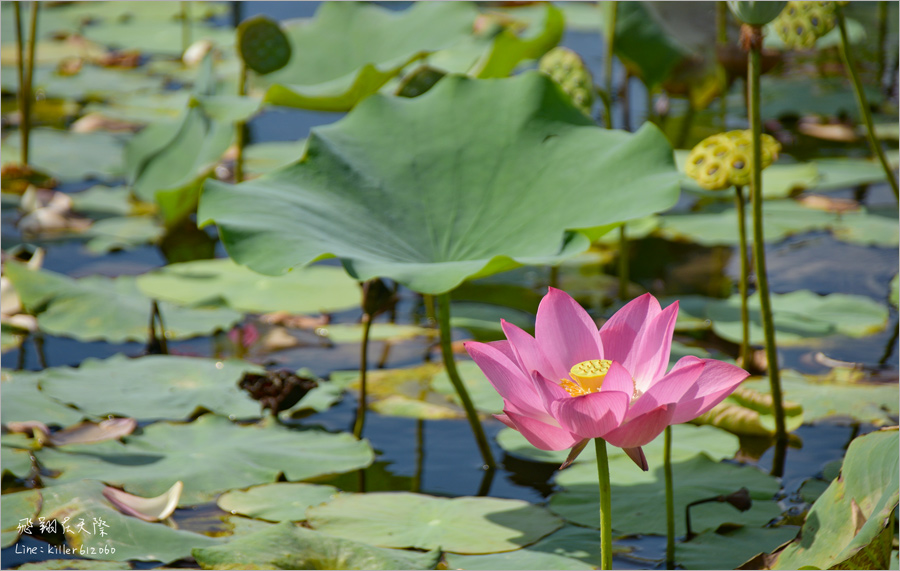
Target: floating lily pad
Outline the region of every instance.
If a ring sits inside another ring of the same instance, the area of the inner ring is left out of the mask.
[[[843,462],[840,478],[834,480],[826,491],[815,503],[808,514],[799,539],[786,547],[778,556],[772,569],[793,569],[803,565],[813,565],[821,569],[830,569],[840,565],[849,568],[886,568],[890,560],[893,533],[891,515],[898,505],[898,433],[896,429],[866,434],[852,441]]]
[[[94,222],[91,227],[82,235],[89,238],[86,247],[89,251],[95,254],[102,254],[118,250],[126,250],[158,241],[164,235],[165,230],[153,217],[145,216],[125,216],[108,218]]]
[[[821,177],[812,190],[823,191],[843,189],[856,186],[881,182],[886,182],[885,173],[879,162],[873,159],[866,159],[851,157],[842,157],[838,158],[821,158],[813,161]]]
[[[42,570],[59,570],[63,569],[88,571],[93,570],[103,571],[110,570],[128,570],[132,569],[131,565],[126,562],[121,562],[99,561],[83,559],[51,559],[39,562],[31,563],[26,563],[18,567],[19,570],[29,570],[33,571]]]
[[[43,504],[40,515],[48,519],[57,519],[58,530],[63,531],[63,519],[68,518],[66,538],[69,547],[86,549],[84,555],[95,559],[111,561],[124,561],[131,560],[168,562],[188,556],[192,548],[209,546],[221,543],[219,539],[176,529],[157,523],[151,523],[123,514],[114,508],[102,494],[104,486],[100,481],[85,481],[42,489]],[[107,525],[99,530],[97,519],[101,520]],[[77,527],[81,520],[85,523],[82,531]]]
[[[337,124],[313,130],[305,159],[286,168],[234,187],[210,180],[205,187],[198,218],[204,225],[215,221],[229,254],[238,262],[264,273],[277,274],[327,255],[338,256],[354,278],[388,277],[426,294],[447,292],[468,277],[492,274],[520,263],[542,263],[563,253],[572,254],[587,248],[587,239],[566,239],[566,229],[606,227],[669,207],[677,196],[677,177],[668,143],[656,128],[648,125],[634,135],[601,129],[574,107],[544,74],[528,73],[505,80],[476,80],[447,76],[423,96],[412,99],[371,96]],[[346,222],[365,219],[366,225]]]
[[[76,182],[86,179],[112,180],[122,177],[123,146],[121,137],[102,132],[86,133],[75,133],[47,128],[33,128],[30,135],[30,166],[41,169],[63,182]],[[2,164],[18,161],[19,154],[19,132],[15,131],[2,141]]]
[[[17,542],[22,533],[34,534],[39,530],[37,516],[40,511],[42,500],[40,492],[35,490],[17,492],[0,495],[2,506],[2,538],[0,538],[0,547],[5,548],[10,546]]]
[[[328,111],[348,111],[364,98],[376,92],[391,78],[409,64],[433,51],[451,46],[469,34],[478,12],[474,4],[465,2],[439,3],[415,3],[408,9],[398,13],[378,6],[361,3],[326,2],[321,5],[314,19],[286,29],[293,55],[286,67],[259,79],[270,86],[265,99],[270,104]],[[316,58],[305,56],[314,53],[319,54]]]
[[[489,414],[500,414],[503,410],[503,403],[502,399],[490,383],[484,374],[473,361],[460,361],[457,365],[460,376],[476,409]],[[461,406],[458,395],[453,387],[445,370],[440,370],[432,380],[433,389],[447,396]]]
[[[774,409],[771,394],[760,393],[748,387],[740,387],[720,403],[707,412],[691,421],[696,424],[708,424],[739,436],[762,437],[770,437],[775,435],[776,426]],[[787,432],[792,432],[803,424],[803,407],[798,403],[784,400],[782,404],[784,413],[784,420]]]
[[[59,401],[72,404],[82,411],[98,417],[112,414],[142,419],[184,419],[204,409],[223,415],[245,418],[260,416],[260,406],[236,386],[243,372],[261,372],[260,367],[243,361],[152,355],[132,360],[120,354],[105,360],[85,359],[78,368],[60,367],[47,369],[40,373],[40,385],[43,392]]]
[[[0,455],[2,455],[0,462],[4,474],[8,473],[17,478],[25,478],[29,476],[32,471],[31,451],[30,447],[31,443],[29,438],[22,434],[9,434],[2,437],[2,445],[0,445]]]
[[[137,281],[139,289],[149,296],[174,302],[190,305],[221,298],[231,307],[244,312],[259,313],[282,311],[301,314],[310,313],[328,313],[358,306],[361,299],[361,291],[357,282],[351,278],[340,268],[325,266],[314,266],[296,269],[283,276],[272,276],[262,275],[236,263],[229,259],[195,261],[169,265],[139,277]]]
[[[119,50],[137,50],[143,53],[180,56],[182,52],[182,23],[176,20],[166,21],[148,21],[139,17],[122,22],[106,22],[86,27],[83,32],[88,39]],[[213,26],[193,19],[190,26],[192,41],[208,40],[225,50],[234,45],[234,32],[231,28]]]
[[[13,422],[39,421],[49,425],[54,424],[63,427],[73,424],[83,419],[84,414],[62,404],[38,389],[39,373],[20,371],[3,370],[1,375],[3,399],[0,399],[0,415],[4,423]]]
[[[832,231],[835,238],[844,242],[865,246],[896,247],[900,244],[900,228],[895,211],[891,217],[869,214],[862,210],[862,211],[845,214],[837,224],[832,227]]]
[[[95,276],[74,280],[63,275],[43,270],[29,270],[22,264],[6,263],[5,272],[20,294],[23,304],[28,311],[37,315],[39,328],[46,333],[74,338],[84,341],[104,340],[115,343],[130,341],[147,341],[148,327],[152,300],[139,292],[135,278],[131,276],[123,276],[113,279]],[[168,338],[181,339],[205,334],[217,330],[227,330],[241,318],[241,314],[226,308],[188,308],[164,302],[160,306]]]
[[[306,519],[306,512],[309,507],[331,501],[338,493],[337,487],[298,483],[275,483],[250,488],[246,490],[236,490],[225,493],[217,499],[217,504],[222,510],[235,514],[277,522],[286,521],[302,521]]]
[[[379,548],[367,544],[328,535],[293,525],[285,522],[215,547],[195,549],[192,555],[203,568],[212,569],[254,568],[261,569],[364,569],[379,570],[434,569],[440,559],[440,551],[436,550],[425,553]]]
[[[209,414],[187,424],[157,423],[144,429],[143,434],[127,437],[124,442],[106,442],[90,445],[68,446],[63,450],[43,449],[38,454],[43,465],[53,470],[62,470],[61,476],[55,480],[45,479],[44,485],[61,484],[83,479],[99,479],[133,494],[148,497],[162,494],[175,479],[185,483],[180,505],[189,505],[207,501],[222,491],[275,481],[281,473],[289,480],[300,480],[362,468],[372,463],[373,453],[367,442],[358,441],[348,434],[332,434],[315,429],[291,430],[271,422],[258,426],[239,426],[222,417]]]
[[[71,194],[73,211],[87,215],[116,217],[117,216],[126,216],[132,212],[133,205],[130,199],[130,193],[124,186],[112,187],[97,185],[83,191]]]
[[[778,481],[754,467],[713,461],[703,453],[678,461],[673,458],[674,499],[676,519],[676,535],[683,535],[686,531],[683,517],[685,506],[693,501],[735,492],[744,487],[748,488],[754,506],[746,512],[739,512],[729,504],[716,502],[697,506],[691,509],[692,528],[695,533],[717,528],[724,523],[754,526],[761,526],[780,515],[781,510],[773,498],[779,487]],[[641,472],[628,457],[623,454],[609,459],[612,489],[612,520],[614,530],[624,534],[666,534],[663,463],[652,463],[650,472]],[[549,508],[572,523],[599,528],[597,470],[595,464],[579,463],[559,473],[555,481],[564,489],[551,495]]]
[[[369,336],[370,341],[389,340],[400,340],[423,336],[433,336],[437,334],[436,330],[412,325],[379,322],[371,325]],[[317,334],[328,337],[332,341],[336,343],[342,343],[361,342],[363,335],[363,326],[359,324],[343,324],[330,324],[317,329]],[[299,271],[307,271],[312,268],[306,268]]]
[[[710,531],[700,534],[689,541],[676,543],[676,563],[687,569],[735,569],[759,553],[772,551],[780,545],[794,538],[799,530],[797,527],[791,526],[764,528],[744,526],[721,533]]]
[[[710,427],[681,424],[672,427],[673,435],[672,460],[686,459],[702,452],[716,460],[734,457],[739,447],[738,439],[722,430]],[[569,450],[547,451],[535,448],[517,431],[507,427],[497,434],[498,443],[504,451],[514,457],[537,462],[545,462],[560,465],[566,460]],[[643,447],[649,466],[654,467],[662,464],[663,443],[660,437]],[[579,463],[596,463],[595,447],[587,446],[574,462]],[[622,449],[610,446],[608,450],[608,458],[624,456]]]
[[[84,113],[98,113],[107,118],[135,123],[144,124],[167,120],[174,121],[178,119],[189,102],[191,94],[185,90],[176,91],[148,92],[127,93],[120,95],[109,101],[100,103],[92,102],[87,104],[83,110]]]
[[[816,339],[834,335],[844,335],[852,337],[862,337],[876,333],[887,325],[888,315],[887,307],[864,296],[835,293],[823,296],[807,290],[799,290],[787,293],[771,295],[777,340],[780,346],[808,344]],[[727,299],[702,298],[694,296],[681,297],[681,309],[687,318],[711,319],[713,331],[722,338],[738,343],[742,340],[742,327],[740,313],[740,295],[734,295]],[[764,333],[760,321],[759,296],[755,293],[749,297],[750,317],[750,343],[760,345],[764,344]]]
[[[834,417],[851,419],[880,426],[895,424],[900,398],[900,388],[895,384],[836,383],[811,375],[803,375],[795,371],[785,370],[782,374],[782,386],[785,399],[802,403],[804,421],[810,423]],[[762,379],[753,378],[746,380],[744,386],[759,392],[769,393],[768,383]]]
[[[561,521],[542,508],[522,501],[480,497],[440,498],[404,492],[380,492],[364,494],[341,494],[334,501],[308,509],[308,522],[314,529],[336,536],[361,540],[380,546],[436,549],[465,554],[489,553],[514,550],[532,543],[561,527]]]

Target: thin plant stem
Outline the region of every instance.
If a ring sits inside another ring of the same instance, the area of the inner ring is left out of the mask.
[[[422,477],[424,469],[425,444],[424,435],[424,420],[418,419],[416,422],[416,438],[415,461],[415,470],[411,480],[411,492],[416,493],[420,492],[421,488]],[[420,400],[424,396],[420,394]]]
[[[610,100],[606,108],[605,123],[607,129],[613,129],[613,112],[612,108],[613,88],[613,59],[615,43],[615,34],[618,6],[618,2],[614,0],[601,5],[606,7],[609,11],[607,19],[606,34],[606,47],[604,65],[604,87]]]
[[[629,277],[629,245],[627,235],[626,224],[622,224],[619,229],[619,265],[618,272],[619,276],[618,285],[618,294],[620,299],[627,300]]]
[[[740,279],[739,288],[741,299],[742,339],[739,354],[742,366],[746,368],[750,359],[749,334],[749,313],[748,302],[749,264],[747,244],[745,200],[742,186],[738,185],[735,188],[735,201],[738,219],[740,270]]]
[[[244,158],[245,132],[246,126],[244,121],[235,122],[236,152],[234,170],[234,180],[236,184],[244,181]],[[238,95],[242,97],[246,95],[247,69],[246,65],[241,58],[238,85]]]
[[[28,164],[30,157],[30,135],[31,125],[32,95],[33,74],[35,57],[37,26],[39,3],[32,0],[30,13],[29,34],[27,41],[27,59],[25,63],[24,77],[25,95],[24,99],[25,106],[22,112],[21,136],[20,141],[22,148],[22,152],[21,156],[23,165]]]
[[[666,563],[667,569],[673,569],[675,562],[675,532],[673,479],[671,458],[672,436],[672,430],[671,426],[666,426],[664,433],[664,469],[666,501],[666,526],[667,530],[666,547]]]
[[[548,286],[558,288],[559,286],[559,265],[554,265],[549,268]]]
[[[354,423],[353,434],[357,439],[361,440],[365,421],[366,411],[367,389],[368,349],[372,316],[364,312],[362,319],[363,327],[363,334],[361,346],[360,363],[360,392],[356,417]]]
[[[776,444],[771,473],[774,477],[783,475],[787,438],[773,318],[767,277],[763,225],[761,157],[760,83],[761,61],[760,42],[754,42],[750,49],[748,72],[749,100],[748,117],[752,132],[752,182],[751,191],[753,222],[753,251],[755,260],[757,288],[760,299],[762,321],[765,337],[765,346],[768,373],[775,417],[775,434]],[[761,34],[761,30],[756,27],[755,32]]]
[[[42,370],[47,368],[48,366],[45,349],[44,338],[42,334],[37,334],[32,337],[35,349],[38,359],[38,363],[41,369]]]
[[[180,2],[181,6],[182,34],[182,57],[189,47],[190,47],[192,38],[191,25],[190,2],[186,1]]]
[[[425,309],[425,313],[427,321],[431,324],[436,321],[435,306],[435,300],[433,295],[423,294],[423,304]]]
[[[883,86],[883,81],[885,69],[887,53],[886,46],[888,23],[888,2],[885,0],[878,1],[878,10],[877,14],[878,22],[877,48],[876,65],[876,75],[879,87]]]
[[[488,469],[494,469],[496,465],[490,446],[471,399],[457,369],[451,345],[450,310],[450,297],[448,292],[435,296],[438,309],[438,319],[440,331],[440,341],[444,363],[449,378],[459,396],[465,410],[467,418],[482,456],[484,463]]]
[[[900,193],[895,175],[892,168],[888,162],[881,145],[874,133],[874,127],[868,102],[855,66],[852,57],[842,8],[838,4],[835,8],[837,17],[837,22],[841,37],[841,55],[848,73],[851,79],[859,108],[864,120],[868,141],[872,151],[877,157],[881,164],[896,199],[900,202]]]
[[[20,119],[20,161],[23,165],[27,164],[28,157],[25,130],[27,106],[27,89],[25,84],[24,71],[25,66],[24,57],[24,43],[22,27],[22,20],[20,2],[13,2],[15,18],[16,49],[17,57],[18,104],[18,108]]]
[[[162,355],[169,355],[166,332],[162,316],[157,301],[153,299],[152,304],[151,327],[153,327],[153,320],[155,319],[159,326],[159,335],[158,339],[159,343],[159,348]]]
[[[612,535],[611,512],[611,487],[607,453],[605,440],[601,438],[594,438],[598,470],[599,492],[600,536],[601,544],[601,570],[612,570]]]

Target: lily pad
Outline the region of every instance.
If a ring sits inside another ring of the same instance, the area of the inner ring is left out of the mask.
[[[126,250],[158,241],[164,235],[165,230],[153,217],[145,216],[125,216],[108,218],[94,222],[91,227],[82,235],[89,237],[86,247],[89,252],[96,254],[102,254],[119,250]]]
[[[748,387],[740,387],[720,403],[707,412],[690,422],[700,425],[708,424],[739,436],[762,437],[770,437],[775,435],[776,424],[772,398],[770,394],[757,392]],[[798,403],[785,400],[783,404],[785,426],[788,432],[792,432],[803,424],[803,407]]]
[[[432,51],[448,47],[468,36],[478,12],[474,4],[465,2],[439,3],[414,3],[411,8],[398,13],[375,5],[360,3],[325,2],[320,7],[314,19],[286,29],[293,56],[285,68],[258,79],[269,87],[265,99],[270,104],[326,111],[348,111],[360,101],[376,92],[391,78],[412,62],[422,58]],[[311,58],[306,54],[319,54]]]
[[[808,514],[799,539],[786,547],[778,556],[772,569],[793,569],[803,565],[813,565],[823,570],[842,566],[847,568],[868,569],[887,568],[891,555],[891,541],[893,534],[891,515],[898,505],[898,431],[894,429],[867,434],[852,441],[845,456],[840,477],[834,480],[826,491],[815,503]]]
[[[340,257],[349,274],[362,281],[377,276],[390,278],[423,293],[445,293],[469,277],[487,275],[523,263],[535,263],[588,248],[588,239],[567,239],[566,229],[606,227],[672,206],[677,196],[677,177],[668,143],[656,127],[646,126],[634,135],[601,129],[574,107],[544,74],[528,73],[505,80],[477,80],[448,76],[422,96],[412,99],[371,96],[337,124],[313,130],[304,159],[288,167],[235,187],[208,180],[202,198],[198,218],[204,225],[215,221],[229,253],[236,261],[264,273],[277,274],[328,255]],[[365,219],[366,225],[346,222]],[[638,191],[643,199],[632,200]]]
[[[5,548],[10,546],[17,542],[22,533],[32,534],[39,530],[37,516],[40,511],[42,500],[40,492],[36,490],[30,490],[13,493],[2,494],[2,507],[2,538],[0,538],[0,547]]]
[[[192,548],[216,545],[222,540],[186,531],[177,530],[161,524],[148,522],[121,513],[113,507],[103,495],[104,484],[96,481],[85,481],[41,489],[43,504],[40,514],[44,518],[57,520],[57,529],[65,532],[67,544],[73,549],[85,551],[76,553],[95,559],[113,561],[125,561],[130,560],[168,562],[188,556]],[[79,530],[78,524],[83,521],[85,526]],[[107,524],[102,527],[97,520]],[[68,517],[68,523],[62,523]]]
[[[287,166],[299,159],[305,152],[306,140],[302,139],[298,141],[281,141],[251,144],[244,148],[245,171],[249,174],[257,175],[267,173]]]
[[[692,530],[698,532],[717,528],[723,524],[761,526],[781,515],[781,510],[773,498],[779,487],[778,481],[754,467],[713,461],[703,453],[678,461],[673,458],[673,470],[676,535],[683,535],[686,531],[683,517],[685,506],[693,501],[733,493],[746,486],[753,501],[753,508],[742,513],[725,503],[710,503],[697,506],[691,509]],[[622,454],[609,459],[612,489],[612,520],[614,530],[624,534],[666,534],[663,463],[651,464],[651,471],[642,473],[626,455]],[[549,508],[572,523],[599,528],[597,470],[594,464],[580,463],[560,472],[555,481],[564,489],[551,495]]]
[[[845,335],[851,337],[862,337],[876,333],[887,325],[888,315],[887,307],[863,296],[837,293],[821,296],[805,289],[771,296],[777,342],[784,346],[808,344],[819,338],[834,335]],[[681,307],[687,317],[697,317],[711,320],[713,331],[722,338],[738,343],[742,340],[742,327],[740,313],[740,295],[734,295],[726,299],[701,298],[684,295]],[[764,334],[760,321],[759,296],[755,293],[749,297],[750,317],[750,343],[760,345],[764,344]]]
[[[11,474],[17,478],[26,478],[31,474],[33,466],[32,467],[30,440],[24,434],[12,434],[10,435],[3,435],[0,450],[2,468],[3,474]]]
[[[285,522],[261,531],[235,539],[221,546],[194,549],[193,556],[204,569],[232,569],[237,568],[260,569],[362,569],[379,570],[434,569],[440,559],[440,550],[423,553],[381,548],[343,538],[334,537]]]
[[[733,457],[740,447],[738,439],[722,430],[707,426],[696,426],[681,424],[672,427],[673,435],[672,460],[686,459],[702,452],[716,460],[724,459]],[[566,460],[569,450],[547,451],[535,448],[517,431],[506,427],[497,434],[497,442],[506,453],[514,457],[535,462],[545,462],[560,465]],[[651,467],[662,465],[663,440],[658,438],[642,448]],[[596,462],[595,447],[587,446],[574,462],[591,464]],[[608,447],[608,457],[612,458],[625,455],[624,451],[616,447]]]
[[[843,189],[857,186],[882,182],[886,182],[885,173],[879,162],[873,159],[866,159],[851,157],[842,157],[838,158],[821,158],[813,161],[821,177],[813,189],[817,191],[823,191]]]
[[[205,415],[188,424],[157,423],[145,428],[142,435],[125,438],[125,444],[113,442],[67,447],[63,450],[43,449],[38,454],[44,467],[63,472],[57,480],[45,479],[44,485],[61,484],[83,479],[98,479],[137,495],[148,497],[163,494],[174,479],[185,483],[180,506],[206,502],[220,492],[274,481],[282,474],[290,480],[300,480],[362,468],[373,462],[373,452],[366,441],[358,441],[347,433],[333,434],[313,429],[293,431],[270,421],[261,426],[239,426],[220,416]]]
[[[40,373],[40,386],[43,392],[61,402],[70,403],[86,413],[100,417],[112,414],[143,419],[184,419],[204,410],[227,416],[244,418],[260,416],[260,406],[236,386],[243,372],[261,372],[262,368],[246,362],[233,360],[221,361],[200,358],[152,355],[132,360],[120,354],[105,360],[85,359],[78,368],[60,367],[47,369]]]
[[[500,414],[503,410],[503,403],[502,399],[490,383],[484,374],[473,361],[460,361],[457,365],[460,376],[476,409],[489,414]],[[445,370],[440,370],[431,381],[434,390],[447,396],[461,406],[458,395],[453,387]]]
[[[711,531],[700,534],[689,541],[676,543],[676,563],[687,569],[735,569],[759,553],[771,551],[786,542],[794,538],[799,530],[793,526],[786,526],[766,528],[744,526],[736,529],[730,529],[722,533]]]
[[[2,381],[2,393],[4,398],[0,400],[0,415],[4,423],[13,422],[39,421],[49,425],[53,424],[63,427],[73,424],[83,419],[83,414],[53,399],[38,388],[39,373],[20,371],[3,370],[0,374]]]
[[[99,561],[83,559],[51,559],[39,562],[31,563],[26,563],[18,567],[19,570],[29,570],[33,571],[44,570],[60,570],[62,569],[86,571],[91,570],[106,571],[111,570],[128,570],[132,569],[131,565],[126,562],[121,562]]]
[[[478,60],[470,69],[452,71],[466,71],[470,75],[480,78],[500,78],[509,76],[523,60],[534,60],[539,58],[559,43],[564,33],[564,16],[561,10],[551,3],[544,3],[533,6],[521,6],[501,12],[511,22],[492,35],[489,31],[485,35],[489,37],[476,38],[463,49],[486,44],[488,48],[482,48],[483,53]]]
[[[299,483],[275,483],[250,488],[246,490],[236,490],[227,492],[217,499],[217,505],[224,511],[249,517],[277,522],[286,521],[302,521],[306,519],[306,511],[310,507],[330,501],[338,494],[337,487]]]
[[[804,421],[810,423],[836,417],[883,426],[896,423],[900,398],[900,388],[895,384],[837,383],[811,375],[803,375],[795,371],[785,370],[782,374],[782,386],[785,399],[802,403]],[[760,378],[749,378],[743,386],[765,394],[769,392],[768,383]]]
[[[369,336],[370,341],[389,340],[399,340],[408,339],[420,336],[434,336],[438,333],[433,329],[425,328],[413,325],[378,322],[371,325]],[[329,324],[317,329],[317,334],[328,337],[332,341],[336,343],[342,343],[361,342],[363,335],[363,328],[361,324],[351,324],[341,323],[339,324]]]
[[[233,308],[243,312],[256,313],[283,311],[300,314],[311,313],[328,313],[358,306],[361,299],[359,284],[339,268],[320,265],[296,269],[283,276],[268,276],[257,273],[228,259],[215,259],[172,264],[141,276],[137,280],[138,287],[145,295],[173,302],[189,305],[220,299]]]
[[[47,128],[36,128],[31,130],[31,146],[30,162],[32,166],[48,173],[62,182],[76,182],[86,179],[113,180],[122,177],[123,148],[122,139],[118,136],[100,132],[88,133],[75,133]],[[17,130],[2,141],[3,164],[17,161],[19,156],[19,134]]]
[[[123,217],[129,215],[132,211],[134,206],[130,199],[130,193],[124,186],[112,187],[99,185],[90,187],[86,190],[69,195],[72,200],[72,210],[93,217]]]
[[[30,312],[37,315],[39,328],[46,333],[69,337],[84,341],[104,340],[114,343],[147,340],[151,300],[139,292],[135,278],[131,276],[122,276],[112,279],[96,276],[73,280],[63,275],[43,270],[29,270],[22,264],[6,263],[5,272],[20,294],[24,307]],[[227,330],[241,318],[241,314],[226,308],[190,308],[162,302],[160,306],[168,338],[183,339],[205,334],[217,330]]]
[[[182,55],[182,23],[176,20],[164,21],[148,21],[142,18],[135,18],[124,21],[110,21],[86,27],[83,32],[88,39],[119,50],[137,50],[143,53],[176,56]],[[230,48],[234,43],[234,32],[230,28],[214,26],[193,19],[190,25],[191,40],[196,42],[205,39],[224,49]]]
[[[530,544],[561,527],[561,521],[542,508],[522,501],[480,497],[440,498],[404,492],[380,492],[364,494],[341,494],[334,501],[308,509],[308,520],[313,529],[341,537],[352,538],[383,547],[414,547],[422,549],[442,549],[446,551],[467,554],[488,553],[513,550]]]

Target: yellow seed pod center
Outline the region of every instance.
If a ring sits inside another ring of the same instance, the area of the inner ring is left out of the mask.
[[[575,382],[566,380],[562,380],[561,385],[571,396],[579,396],[599,391],[612,363],[610,360],[589,360],[577,364],[570,369],[570,376]]]

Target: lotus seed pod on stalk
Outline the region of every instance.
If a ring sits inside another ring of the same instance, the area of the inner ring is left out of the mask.
[[[703,188],[710,190],[723,190],[733,186],[746,186],[750,184],[752,170],[751,135],[750,130],[735,130],[708,137],[694,147],[688,157],[685,168],[686,174],[697,181]],[[781,146],[772,136],[762,134],[762,145],[761,168],[766,168],[777,159]]]
[[[743,23],[753,26],[763,26],[773,21],[785,7],[788,2],[778,1],[741,1],[729,0],[728,5],[733,14]]]
[[[548,75],[561,86],[563,90],[572,100],[575,105],[589,116],[593,102],[593,83],[591,74],[578,54],[566,47],[557,47],[544,54],[539,63],[539,70]]]
[[[789,1],[787,6],[772,24],[781,38],[789,48],[812,48],[818,39],[833,29],[836,23],[835,2],[795,1]]]

